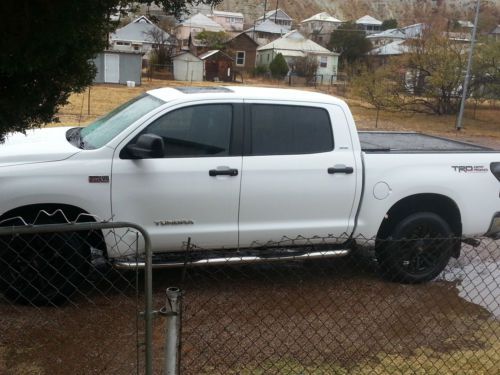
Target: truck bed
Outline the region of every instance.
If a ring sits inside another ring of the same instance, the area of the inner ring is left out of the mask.
[[[474,152],[484,152],[493,151],[492,149],[485,147],[464,142],[413,132],[394,132],[372,131],[358,131],[362,150],[368,153],[395,152],[411,153],[412,152],[418,153],[451,152],[455,153]]]

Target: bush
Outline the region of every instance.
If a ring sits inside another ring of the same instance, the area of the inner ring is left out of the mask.
[[[261,76],[265,75],[269,71],[267,67],[263,65],[259,65],[253,69],[253,75],[256,76]]]
[[[275,78],[281,79],[285,77],[289,70],[288,64],[281,53],[278,53],[274,59],[270,62],[269,68],[274,79]]]

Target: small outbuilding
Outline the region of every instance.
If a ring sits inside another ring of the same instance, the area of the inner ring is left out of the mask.
[[[203,81],[204,62],[199,58],[190,52],[186,51],[177,55],[173,57],[173,71],[174,79],[180,81]]]
[[[142,65],[142,53],[119,51],[104,51],[99,53],[93,61],[97,69],[96,75],[94,79],[94,83],[113,83],[126,84],[129,82],[134,82],[134,85],[141,85]]]
[[[233,81],[234,77],[233,68],[233,59],[228,55],[220,50],[210,50],[197,57],[204,61],[204,72],[205,80],[210,81],[221,81],[228,82]]]

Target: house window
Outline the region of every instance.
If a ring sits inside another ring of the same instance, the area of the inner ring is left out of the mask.
[[[322,68],[326,68],[327,66],[327,60],[328,60],[327,56],[321,56],[320,58],[320,62],[319,66]]]
[[[236,54],[236,65],[239,66],[244,66],[245,64],[245,51],[238,51]]]

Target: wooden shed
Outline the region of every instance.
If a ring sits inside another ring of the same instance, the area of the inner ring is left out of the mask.
[[[205,80],[210,81],[221,81],[228,82],[233,81],[234,76],[233,67],[234,60],[228,55],[220,50],[211,50],[198,56],[204,63],[204,72]]]

